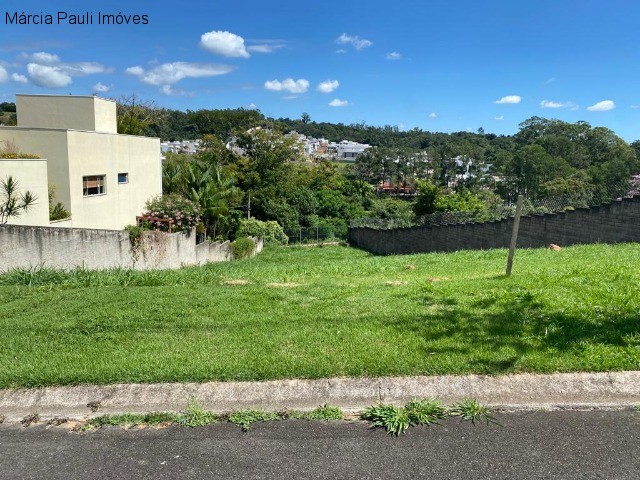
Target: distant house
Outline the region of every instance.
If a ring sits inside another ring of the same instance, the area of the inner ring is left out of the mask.
[[[336,158],[340,160],[355,161],[356,157],[371,146],[367,144],[362,144],[346,140],[344,140],[339,143],[335,146],[336,152]]]
[[[39,198],[35,210],[9,223],[49,226],[48,215],[43,215],[43,208],[48,209],[47,183],[55,187],[56,202],[61,202],[71,214],[71,219],[58,226],[79,228],[120,229],[135,222],[135,217],[141,213],[147,200],[162,193],[162,174],[159,139],[117,134],[116,105],[114,101],[91,96],[33,95],[17,94],[16,101],[18,122],[16,127],[0,127],[0,148],[5,141],[24,152],[40,155],[43,160],[21,159],[0,159],[0,180],[10,175],[19,181],[21,188],[35,190]]]

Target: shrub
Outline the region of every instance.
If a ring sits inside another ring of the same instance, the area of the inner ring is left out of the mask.
[[[167,195],[154,197],[146,203],[144,215],[168,220],[173,218],[172,232],[187,231],[199,224],[201,212],[200,207],[188,200],[178,195]],[[168,223],[159,221],[150,221],[151,227],[168,232]]]
[[[239,237],[246,236],[261,237],[263,240],[265,245],[283,245],[288,242],[288,238],[284,232],[283,228],[275,221],[262,221],[255,219],[248,219],[241,222],[236,234]]]
[[[71,216],[70,212],[66,210],[64,204],[60,202],[55,202],[56,190],[55,185],[49,184],[48,189],[49,211],[49,220],[52,221],[68,218]]]
[[[252,256],[255,250],[256,246],[255,242],[251,239],[247,237],[240,237],[230,244],[233,252],[234,258],[239,259],[248,258]]]

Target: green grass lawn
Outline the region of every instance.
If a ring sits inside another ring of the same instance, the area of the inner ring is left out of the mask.
[[[640,370],[640,244],[577,246],[557,252],[548,250],[518,250],[512,277],[504,278],[505,250],[379,257],[347,247],[305,247],[266,249],[258,258],[176,271],[138,272],[120,270],[100,272],[15,271],[0,277],[0,387],[94,383],[271,379],[343,376],[630,370]]]

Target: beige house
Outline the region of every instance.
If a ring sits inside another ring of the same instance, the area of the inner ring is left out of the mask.
[[[16,99],[18,125],[14,127],[0,127],[0,142],[7,141],[14,145],[22,152],[37,154],[46,160],[46,174],[44,179],[42,160],[0,160],[0,179],[10,175],[18,180],[21,188],[29,189],[38,195],[38,205],[29,213],[9,223],[28,225],[49,225],[48,218],[43,216],[43,208],[49,208],[45,185],[50,184],[56,188],[55,202],[62,202],[71,215],[71,221],[64,222],[64,226],[78,228],[121,229],[126,225],[135,223],[135,217],[142,212],[146,201],[162,192],[160,139],[117,134],[116,105],[114,101],[91,96],[33,95],[17,94]]]

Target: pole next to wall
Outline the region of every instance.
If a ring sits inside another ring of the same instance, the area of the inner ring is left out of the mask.
[[[506,271],[506,276],[510,276],[512,271],[513,262],[516,246],[518,234],[520,219],[523,207],[524,195],[519,195],[517,200],[517,204],[515,214],[513,227],[511,239],[508,256]]]

